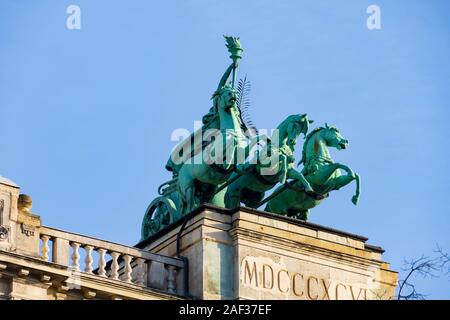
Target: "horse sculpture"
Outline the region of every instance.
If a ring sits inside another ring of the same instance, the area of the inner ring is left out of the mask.
[[[145,239],[173,224],[203,203],[209,203],[224,208],[235,209],[242,203],[249,207],[258,208],[267,203],[265,210],[303,220],[307,220],[310,209],[318,205],[332,190],[336,190],[356,180],[356,192],[352,199],[353,203],[357,204],[360,192],[360,178],[348,167],[339,163],[334,163],[327,148],[346,149],[348,142],[340,134],[337,128],[327,126],[317,128],[308,134],[309,125],[312,121],[304,114],[291,115],[282,122],[270,139],[263,135],[259,135],[258,131],[252,124],[248,114],[250,84],[245,78],[240,80],[235,89],[236,71],[243,52],[239,38],[225,36],[227,46],[232,62],[225,71],[213,96],[210,110],[202,119],[202,127],[181,141],[172,151],[165,167],[172,175],[171,179],[162,184],[158,189],[158,196],[150,202],[145,212],[141,229],[141,239]],[[297,139],[303,134],[305,137],[300,164],[305,165],[299,173],[294,167],[295,162],[294,153]],[[250,157],[250,152],[256,144],[266,140],[266,144],[258,147],[254,156]],[[273,193],[264,199],[265,193],[275,187],[277,183],[282,183]],[[346,175],[342,174],[340,170],[344,170]]]
[[[238,169],[238,165],[243,163],[248,156],[250,151],[258,140],[256,136],[249,142],[244,131],[239,111],[236,105],[236,90],[226,84],[216,92],[214,96],[214,103],[219,118],[220,130],[217,130],[213,140],[203,151],[198,153],[184,163],[179,172],[178,179],[178,190],[180,198],[180,209],[182,214],[186,214],[203,202],[208,202],[223,206],[223,203],[218,203],[213,200],[219,186],[226,182],[232,173]]]
[[[294,152],[297,139],[302,134],[306,135],[308,131],[309,125],[313,121],[308,119],[306,114],[299,114],[287,117],[278,127],[271,139],[257,155],[257,163],[248,165],[244,173],[239,178],[239,173],[233,173],[229,180],[233,182],[228,186],[225,197],[225,206],[228,208],[237,208],[242,201],[246,206],[256,208],[259,202],[264,198],[265,192],[271,189],[278,183],[284,184],[287,179],[295,179],[304,187],[306,191],[312,192],[313,190],[308,182],[303,175],[294,168],[295,163]]]
[[[302,172],[306,179],[311,185],[314,190],[313,194],[306,192],[300,182],[289,183],[283,186],[278,187],[274,192],[274,197],[268,201],[265,211],[289,216],[302,220],[307,220],[310,209],[320,204],[322,200],[328,196],[329,192],[337,190],[355,180],[356,182],[356,192],[351,201],[356,205],[358,201],[360,193],[360,178],[348,166],[334,162],[330,155],[328,148],[346,149],[348,145],[348,140],[344,139],[337,128],[326,124],[325,127],[318,127],[306,136],[302,154],[302,158],[298,165],[305,164]],[[345,170],[346,175],[342,175],[339,169]]]

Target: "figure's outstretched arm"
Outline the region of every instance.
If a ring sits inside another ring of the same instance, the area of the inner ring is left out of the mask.
[[[237,63],[235,63],[233,62],[227,69],[223,75],[221,79],[217,88],[217,90],[220,90],[226,83],[233,69],[237,67]]]

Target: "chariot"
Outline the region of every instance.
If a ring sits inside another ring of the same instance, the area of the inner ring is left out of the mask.
[[[141,241],[147,238],[158,231],[163,229],[180,219],[181,215],[179,208],[179,199],[176,187],[178,178],[176,177],[159,186],[158,191],[159,196],[152,201],[147,208],[142,222],[141,231]]]

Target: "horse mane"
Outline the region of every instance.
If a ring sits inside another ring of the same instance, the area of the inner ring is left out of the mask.
[[[288,123],[292,122],[292,120],[298,117],[300,120],[302,117],[303,116],[296,114],[292,114],[294,115],[290,115],[277,126],[277,129],[281,129],[280,128]]]
[[[305,139],[302,150],[302,157],[299,163],[297,164],[299,165],[303,163],[304,164],[306,160],[306,148],[309,141],[312,137],[314,135],[323,129],[325,129],[325,127],[317,127],[306,136]]]

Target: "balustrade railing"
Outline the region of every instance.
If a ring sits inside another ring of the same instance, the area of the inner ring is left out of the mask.
[[[185,264],[183,260],[177,258],[169,257],[110,242],[46,227],[42,227],[40,231],[41,246],[40,250],[42,259],[69,267],[74,271],[125,283],[164,291],[171,294],[184,295],[184,272]]]

